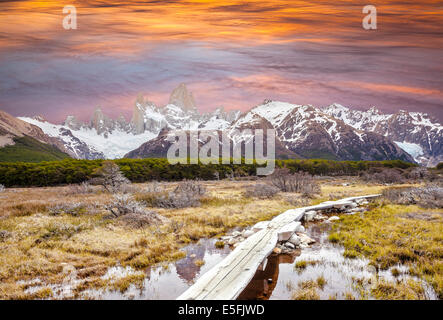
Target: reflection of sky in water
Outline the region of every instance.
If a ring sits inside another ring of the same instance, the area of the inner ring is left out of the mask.
[[[183,249],[188,252],[188,256],[174,263],[169,263],[167,268],[159,267],[146,269],[147,276],[142,289],[138,289],[132,286],[122,295],[119,291],[106,292],[100,295],[100,299],[126,299],[129,297],[136,299],[150,300],[167,299],[174,299],[189,288],[200,276],[208,271],[224,258],[230,251],[227,245],[224,249],[218,249],[214,247],[215,239],[202,239],[196,244],[192,244]],[[202,267],[194,265],[196,260],[204,260],[205,264]],[[92,292],[88,292],[93,296],[96,295]]]
[[[116,116],[121,112],[129,117],[137,92],[144,92],[149,99],[159,104],[166,103],[170,92],[180,82],[188,83],[201,110],[212,110],[221,104],[227,109],[240,108],[245,110],[268,98],[303,104],[325,105],[335,102],[360,108],[366,108],[375,105],[386,111],[395,111],[401,108],[431,112],[440,117],[443,98],[442,87],[443,9],[433,1],[375,1],[379,14],[377,31],[366,31],[361,28],[362,8],[367,2],[343,0],[333,2],[322,0],[308,1],[277,0],[272,2],[258,1],[158,1],[142,3],[127,0],[107,5],[101,1],[73,0],[78,12],[78,30],[64,31],[61,26],[63,1],[11,1],[0,4],[0,108],[16,115],[42,114],[50,120],[60,121],[68,114],[74,114],[85,120],[92,114],[92,108],[100,104],[108,115]]]
[[[320,299],[328,299],[332,296],[336,296],[337,299],[344,299],[346,294],[351,293],[356,299],[361,298],[353,282],[353,278],[360,279],[374,279],[375,271],[373,267],[368,266],[368,260],[364,259],[349,259],[343,257],[344,248],[340,246],[331,244],[327,239],[328,234],[320,228],[314,226],[308,229],[308,233],[318,242],[307,249],[303,249],[301,254],[297,257],[293,263],[279,264],[279,278],[276,286],[272,293],[271,299],[279,299],[284,300],[291,299],[293,293],[298,287],[298,283],[310,280],[316,281],[318,277],[323,276],[327,282],[322,290],[318,289],[317,292],[320,296]],[[378,272],[380,277],[389,281],[412,279],[420,281],[418,278],[403,274],[400,277],[394,278],[389,270]],[[294,268],[295,262],[302,261],[320,261],[317,264],[308,266],[304,270],[297,272]],[[429,299],[437,299],[437,296],[432,287],[422,282],[425,288],[426,294]],[[408,268],[396,266],[402,271],[406,271]],[[292,283],[292,288],[290,291],[287,284]]]

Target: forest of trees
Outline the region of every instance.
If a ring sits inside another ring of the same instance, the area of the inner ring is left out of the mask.
[[[252,176],[256,174],[256,164],[231,164],[227,165],[215,164],[204,165],[200,164],[180,164],[172,165],[168,163],[167,159],[120,159],[113,160],[128,179],[133,182],[142,182],[155,180],[160,181],[173,181],[187,179],[197,179],[206,180],[223,179],[229,177],[237,177]],[[6,162],[0,163],[0,183],[8,187],[49,186],[78,183],[94,178],[95,173],[105,160],[82,160],[66,159],[66,160],[35,163],[15,162]],[[313,159],[307,160],[276,160],[276,167],[286,167],[293,172],[303,171],[315,175],[358,175],[374,167],[407,169],[416,165],[398,160],[388,161],[340,161]]]

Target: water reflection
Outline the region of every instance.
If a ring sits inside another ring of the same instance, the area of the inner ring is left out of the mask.
[[[271,255],[264,270],[258,270],[251,282],[238,298],[247,300],[260,299],[286,300],[291,299],[299,284],[311,280],[315,281],[321,276],[327,281],[323,288],[317,290],[320,299],[344,299],[352,295],[355,299],[370,298],[362,296],[362,292],[356,285],[356,279],[375,279],[376,275],[374,268],[368,267],[368,259],[350,259],[343,257],[344,250],[342,246],[332,244],[328,240],[329,224],[311,224],[306,225],[307,234],[317,242],[308,248],[297,252],[293,255]],[[378,272],[378,276],[388,281],[404,280],[409,278],[417,281],[421,281],[425,290],[427,299],[437,299],[437,295],[431,286],[415,277],[405,274],[397,278],[393,277],[390,270]],[[299,270],[295,268],[296,261],[308,261],[307,268]]]
[[[175,299],[184,292],[203,274],[208,271],[229,254],[230,250],[228,246],[221,249],[215,247],[216,239],[201,239],[198,243],[192,244],[182,249],[187,252],[187,257],[165,266],[150,267],[145,270],[146,276],[143,287],[139,289],[132,285],[123,295],[117,291],[94,292],[92,296],[101,299],[131,299],[152,300]],[[206,263],[200,267],[195,264],[195,260],[202,260]]]

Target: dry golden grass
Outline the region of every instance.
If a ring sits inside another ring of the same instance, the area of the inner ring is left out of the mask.
[[[90,288],[107,288],[123,291],[127,289],[130,283],[140,283],[140,277],[131,276],[112,283],[101,278],[109,267],[119,264],[137,269],[143,269],[159,262],[176,260],[184,257],[185,253],[179,249],[188,243],[204,237],[211,237],[222,234],[235,226],[246,226],[262,220],[266,220],[292,207],[283,197],[277,197],[273,199],[256,201],[243,198],[243,188],[252,182],[204,182],[208,190],[208,195],[202,202],[202,206],[197,208],[169,209],[152,208],[157,212],[170,219],[168,223],[137,229],[130,229],[113,219],[103,219],[108,213],[104,211],[85,212],[77,217],[66,214],[51,215],[48,209],[56,204],[77,203],[99,207],[112,200],[112,196],[97,189],[95,194],[69,194],[69,187],[7,189],[0,197],[0,231],[6,231],[8,236],[0,239],[0,299],[29,299],[49,297],[49,288],[33,294],[25,292],[28,286],[23,284],[38,278],[48,286],[62,283],[68,274],[62,270],[68,265],[72,267],[81,281],[75,291],[75,296]],[[144,184],[136,184],[135,190],[143,190]],[[167,182],[166,187],[172,189],[176,184]]]
[[[5,236],[0,237],[0,299],[25,299],[52,298],[51,285],[61,284],[74,269],[79,281],[71,297],[80,297],[83,291],[92,288],[108,288],[124,292],[131,283],[141,284],[142,275],[124,277],[118,281],[111,282],[102,278],[109,267],[117,265],[142,270],[156,263],[176,260],[184,257],[185,253],[179,249],[187,244],[201,238],[221,235],[234,227],[244,227],[263,220],[267,220],[284,211],[295,207],[301,196],[296,194],[278,194],[270,199],[244,198],[244,189],[256,181],[213,181],[204,183],[208,191],[200,207],[193,208],[173,209],[149,208],[168,218],[169,222],[137,229],[130,228],[122,224],[116,219],[104,219],[109,213],[104,210],[85,212],[77,216],[62,214],[54,216],[49,213],[49,208],[58,204],[80,203],[100,208],[112,199],[112,195],[103,192],[97,187],[95,193],[83,194],[69,194],[69,187],[6,189],[0,196],[0,229]],[[303,199],[304,205],[329,199],[334,193],[342,193],[348,196],[366,193],[379,193],[384,186],[367,186],[355,180],[353,187],[339,185],[336,179],[322,183],[322,194],[316,199]],[[29,282],[39,278],[44,285],[40,291],[28,293]],[[134,184],[134,192],[144,193],[145,184]],[[177,183],[163,183],[171,191]]]

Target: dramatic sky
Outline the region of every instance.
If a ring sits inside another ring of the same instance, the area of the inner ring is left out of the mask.
[[[88,120],[96,106],[101,106],[105,114],[115,117],[122,112],[129,120],[136,96],[140,92],[159,105],[167,103],[170,92],[181,82],[185,82],[193,93],[200,110],[208,111],[220,106],[230,109],[247,110],[267,98],[301,104],[325,106],[335,102],[358,109],[366,109],[374,105],[387,113],[403,109],[428,112],[443,120],[443,2],[434,0],[353,1],[335,0],[209,1],[205,0],[101,1],[15,1],[0,1],[0,108],[14,115],[42,115],[52,121],[61,122],[69,113]],[[368,4],[376,5],[378,13],[378,30],[362,29],[362,8]],[[73,4],[77,9],[78,30],[64,30],[62,7]]]

